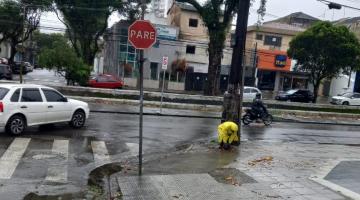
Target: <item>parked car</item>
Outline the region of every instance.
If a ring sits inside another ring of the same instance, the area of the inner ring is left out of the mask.
[[[282,101],[301,102],[307,102],[305,103],[311,102],[314,100],[314,96],[312,92],[308,90],[304,89],[292,89],[285,92],[281,92],[274,98],[277,100]]]
[[[0,64],[8,64],[8,60],[5,58],[0,58]]]
[[[0,79],[3,79],[12,80],[12,71],[9,65],[1,64],[0,65]]]
[[[249,87],[245,86],[244,88],[243,97],[244,100],[249,100],[251,101],[256,98],[256,94],[258,94],[258,93],[262,95],[261,91],[257,88],[253,87]]]
[[[25,65],[25,69],[27,73],[30,72],[32,72],[34,68],[34,66],[32,66],[29,62],[25,62],[24,65]]]
[[[91,87],[102,88],[108,88],[112,89],[121,88],[124,86],[124,82],[115,76],[107,74],[98,74],[100,75],[96,75],[90,78],[88,85]]]
[[[80,128],[84,126],[85,122],[89,115],[89,108],[87,103],[80,101],[66,98],[59,92],[52,88],[44,86],[27,84],[2,84],[0,87],[0,127],[4,129],[7,132],[14,135],[20,135],[30,126],[58,123],[63,122],[67,122],[74,128]]]
[[[20,74],[20,70],[22,63],[22,62],[17,61],[15,62],[11,65],[11,66],[13,73],[18,74]],[[33,66],[28,62],[24,62],[23,68],[22,70],[22,74],[26,74],[33,71]]]
[[[360,93],[355,93],[349,92],[336,96],[332,97],[331,102],[332,104],[339,105],[360,105]]]

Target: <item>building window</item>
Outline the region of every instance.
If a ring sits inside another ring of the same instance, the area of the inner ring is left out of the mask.
[[[263,40],[263,34],[256,34],[256,40]]]
[[[189,54],[195,54],[195,51],[196,47],[195,46],[187,45],[186,48],[186,53]]]
[[[150,71],[151,79],[153,80],[157,80],[158,68],[158,63],[152,62],[150,64]]]
[[[265,36],[264,45],[266,45],[280,47],[281,47],[282,37],[267,35]]]
[[[190,17],[189,22],[189,27],[198,27],[198,19],[191,19]]]

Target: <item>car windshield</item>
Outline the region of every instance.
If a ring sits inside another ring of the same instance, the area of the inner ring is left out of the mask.
[[[289,95],[293,94],[299,90],[289,90],[285,92],[285,94],[289,94]]]
[[[353,93],[345,93],[341,95],[339,96],[341,96],[349,98],[353,96]]]
[[[10,90],[6,88],[0,88],[0,100],[2,100],[8,92]]]

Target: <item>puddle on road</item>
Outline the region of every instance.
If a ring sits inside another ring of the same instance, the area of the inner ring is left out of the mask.
[[[235,160],[238,156],[239,152],[235,149],[232,151],[221,151],[217,149],[215,149],[205,152],[195,152],[179,154],[175,154],[151,161],[144,164],[144,174],[175,174],[198,173],[207,173],[219,168],[221,168],[229,164]]]
[[[75,200],[92,199],[96,200],[100,199],[104,199],[106,185],[107,177],[111,176],[112,174],[120,172],[122,169],[121,163],[110,163],[99,167],[91,171],[89,175],[88,181],[87,190],[76,193],[69,193],[57,195],[39,195],[35,193],[30,193],[24,197],[24,200]]]

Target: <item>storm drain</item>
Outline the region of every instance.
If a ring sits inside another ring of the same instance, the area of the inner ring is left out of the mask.
[[[257,183],[257,181],[252,178],[239,170],[235,168],[219,168],[209,173],[217,182],[227,184],[235,185],[239,185],[247,183]]]

